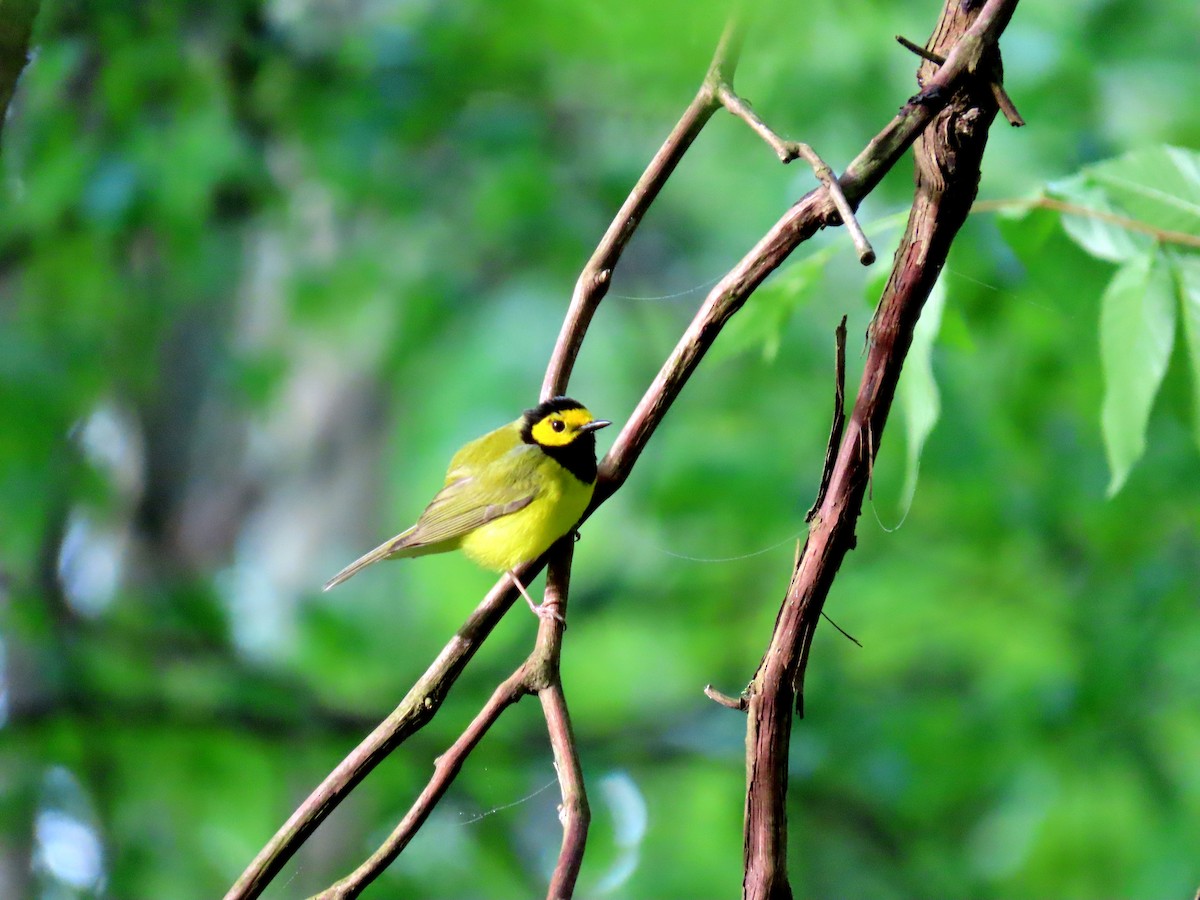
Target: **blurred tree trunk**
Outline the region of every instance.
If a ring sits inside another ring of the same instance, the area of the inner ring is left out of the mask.
[[[33,23],[39,8],[38,0],[0,0],[0,150],[9,106],[18,80],[29,59],[28,50]],[[32,854],[31,841],[0,842],[0,897],[13,897],[30,896],[31,883],[29,861]]]
[[[7,110],[19,77],[28,60],[28,49],[33,23],[39,8],[39,0],[0,0],[0,147],[2,147],[3,127],[7,117]]]

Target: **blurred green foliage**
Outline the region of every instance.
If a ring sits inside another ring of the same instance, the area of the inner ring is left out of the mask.
[[[576,272],[701,78],[724,16],[724,3],[306,3],[134,4],[45,0],[4,135],[0,226],[0,896],[218,897],[309,790],[398,701],[491,580],[455,556],[380,567],[327,596],[318,586],[350,558],[410,522],[457,446],[533,402]],[[1196,474],[1196,257],[1172,245],[1106,256],[1053,210],[1029,209],[1018,219],[969,220],[944,275],[944,321],[908,417],[940,408],[911,501],[900,411],[886,436],[858,540],[826,608],[864,647],[820,629],[793,751],[790,836],[796,894],[817,897],[1181,897],[1196,889],[1200,794],[1200,480]],[[700,694],[706,682],[734,692],[752,675],[772,623],[820,471],[830,410],[833,326],[849,314],[851,387],[871,291],[844,234],[828,234],[764,288],[689,385],[623,491],[589,524],[578,548],[563,673],[595,811],[581,894],[612,897],[733,896],[740,882],[743,720]],[[1006,201],[1040,194],[1093,203],[1110,158],[1200,146],[1195,3],[1023,4],[1004,38],[1007,85],[1030,127],[994,127],[980,197]],[[571,390],[599,414],[619,420],[632,409],[705,291],[813,181],[723,114],[707,128],[632,243],[590,333]],[[938,9],[927,2],[769,3],[747,41],[737,85],[779,132],[808,141],[840,169],[913,91],[914,60],[891,37],[927,35]],[[523,703],[498,723],[414,844],[369,895],[526,897],[540,893],[559,842],[553,767],[537,706]],[[302,850],[267,896],[304,897],[345,874],[401,817],[441,751],[528,648],[535,623],[518,608],[491,638],[436,720],[377,770]],[[912,188],[906,163],[864,204],[862,219],[882,249]],[[1138,318],[1145,295],[1118,286],[1167,271],[1172,312]],[[1160,325],[1171,315],[1175,339],[1146,359],[1118,338]],[[1104,386],[1149,370],[1112,420]],[[1180,197],[1161,163],[1139,180]],[[1120,424],[1146,422],[1144,450]]]

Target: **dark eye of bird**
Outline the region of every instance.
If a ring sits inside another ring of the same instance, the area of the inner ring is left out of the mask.
[[[562,432],[565,427],[565,423],[561,420],[551,420],[550,424],[552,429],[556,432]]]

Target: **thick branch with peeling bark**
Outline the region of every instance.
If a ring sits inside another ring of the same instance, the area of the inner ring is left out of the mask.
[[[915,145],[916,189],[908,224],[869,334],[870,347],[858,395],[803,552],[797,564],[766,655],[744,698],[748,715],[743,897],[759,900],[781,900],[792,897],[786,867],[786,816],[787,764],[793,708],[799,698],[812,639],[828,591],[846,553],[855,546],[855,525],[916,321],[976,196],[987,132],[998,108],[988,78],[968,77],[957,83],[949,106],[939,113]],[[933,37],[932,48],[959,48],[972,33],[972,19],[955,0],[949,0]],[[982,12],[1003,13],[991,21],[1006,22],[1016,1],[993,0]],[[991,48],[999,32],[986,35]],[[925,64],[921,75],[928,76],[932,64]]]
[[[819,229],[842,222],[839,204],[824,184],[801,199],[712,290],[602,462],[597,489],[586,518],[624,483],[643,449],[725,323],[742,307],[756,287],[804,241]],[[258,897],[308,835],[387,754],[430,720],[461,672],[517,595],[506,578],[501,578],[394,711],[317,788],[269,842],[226,895],[226,900]],[[741,44],[742,24],[735,20],[726,28],[701,89],[637,183],[580,276],[543,384],[543,397],[563,392],[587,330],[625,246],[672,171],[720,103],[717,90],[724,84],[731,94],[733,72]],[[1006,5],[1002,0],[990,0],[973,27],[979,32],[956,44],[924,92],[908,102],[894,120],[863,150],[838,181],[846,204],[853,210],[949,100],[949,89],[966,70],[975,68],[983,54],[980,36],[995,25],[979,26]],[[587,809],[560,688],[541,694],[563,789],[565,823],[563,853],[551,887],[552,896],[570,896],[586,831]],[[516,573],[526,585],[538,573],[546,560],[537,560]],[[493,698],[496,716],[509,704],[504,684]],[[477,739],[465,734],[456,745],[464,757]],[[494,706],[490,702],[477,721],[485,732]],[[454,777],[448,769],[435,774],[432,789]],[[562,565],[562,543],[549,553],[553,566]],[[404,821],[397,842],[403,846]]]

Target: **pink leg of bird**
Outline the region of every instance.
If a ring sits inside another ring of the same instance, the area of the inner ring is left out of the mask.
[[[539,604],[534,602],[519,579],[513,571],[509,569],[508,574],[512,582],[528,604],[532,612],[540,618],[552,618],[562,623],[565,628],[566,623],[564,618],[556,608],[556,604],[545,603]]]

